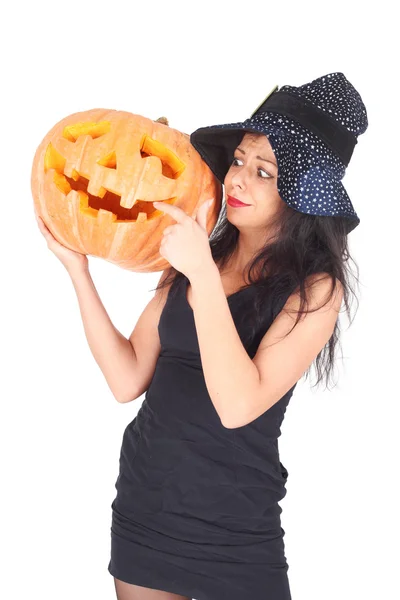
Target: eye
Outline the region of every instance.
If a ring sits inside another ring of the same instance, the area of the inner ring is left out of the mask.
[[[260,168],[258,168],[258,173],[262,173],[264,174],[259,176],[263,179],[268,179],[272,177],[271,175],[264,170]]]
[[[259,168],[258,167],[257,172],[261,179],[268,179],[273,177],[267,172],[263,169]],[[237,157],[234,157],[232,162],[232,166],[238,166],[237,162],[238,163],[242,163],[243,165],[242,160]]]

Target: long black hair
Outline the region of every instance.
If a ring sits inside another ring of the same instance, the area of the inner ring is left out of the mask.
[[[309,276],[321,273],[327,274],[331,280],[331,288],[329,296],[323,306],[327,304],[335,293],[337,279],[342,285],[345,311],[351,323],[350,299],[354,297],[358,301],[352,285],[352,278],[358,280],[359,269],[349,250],[345,218],[341,217],[309,215],[295,210],[282,201],[282,209],[277,215],[273,224],[275,233],[273,239],[266,242],[246,268],[250,285],[254,285],[255,291],[250,304],[244,305],[245,316],[249,325],[249,339],[254,336],[265,318],[264,306],[266,298],[275,300],[278,305],[283,305],[289,293],[297,289],[300,296],[300,304],[292,331],[300,320],[302,315],[315,310],[308,309],[307,290],[310,284],[306,281]],[[209,239],[212,256],[221,271],[235,251],[239,236],[239,230],[226,217],[226,204],[223,203],[219,217]],[[324,378],[327,387],[334,368],[336,347],[339,342],[340,322],[338,318],[331,337],[314,361],[317,374],[316,387]],[[171,266],[155,288],[157,290],[171,284],[170,292],[172,297],[188,278]],[[349,266],[350,261],[356,266],[357,276],[353,274]],[[312,364],[304,374],[307,380]]]

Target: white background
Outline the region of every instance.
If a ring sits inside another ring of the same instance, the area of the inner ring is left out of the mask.
[[[313,379],[299,382],[284,420],[280,442],[281,460],[290,473],[282,517],[293,600],[344,600],[400,597],[397,570],[399,560],[398,431],[399,395],[398,388],[399,332],[398,310],[399,136],[398,33],[391,2],[364,4],[353,2],[200,2],[49,2],[40,1],[15,3],[2,10],[1,75],[1,289],[1,561],[0,596],[5,599],[78,600],[115,598],[113,579],[107,570],[109,558],[111,510],[123,429],[135,416],[145,396],[125,405],[117,404],[87,345],[74,289],[65,268],[48,249],[34,218],[29,176],[35,149],[49,129],[67,114],[96,107],[123,109],[155,119],[165,114],[173,127],[189,133],[201,126],[238,121],[248,117],[274,85],[300,85],[332,71],[342,71],[360,93],[368,109],[369,129],[361,135],[343,182],[362,221],[349,237],[351,253],[360,268],[359,308],[351,328],[343,315],[341,344],[344,360],[338,364],[335,390],[310,390]],[[90,269],[98,292],[114,324],[127,338],[152,294],[160,273],[138,274],[125,271],[101,259],[90,257]]]

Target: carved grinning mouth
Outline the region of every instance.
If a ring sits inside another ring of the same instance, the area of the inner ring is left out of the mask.
[[[50,169],[54,169],[54,182],[56,186],[63,194],[68,195],[71,190],[76,190],[80,198],[80,211],[89,216],[96,218],[100,208],[111,213],[114,221],[127,221],[144,222],[151,218],[155,213],[160,214],[159,210],[155,209],[152,203],[138,199],[130,209],[120,206],[121,195],[103,187],[100,190],[98,196],[89,193],[87,188],[90,180],[74,169],[71,178],[64,173],[66,160],[50,142],[47,147],[44,159],[44,168],[46,173]],[[183,172],[186,166],[175,154],[158,141],[144,135],[141,142],[140,149],[141,157],[144,159],[150,156],[156,156],[160,159],[162,166],[162,175],[171,179],[177,179]],[[111,123],[107,121],[96,123],[80,123],[64,128],[63,137],[74,142],[82,135],[90,135],[93,139],[105,134],[110,130]],[[115,151],[112,151],[96,162],[107,169],[117,169],[117,159]],[[160,200],[167,202],[174,203],[177,197]]]

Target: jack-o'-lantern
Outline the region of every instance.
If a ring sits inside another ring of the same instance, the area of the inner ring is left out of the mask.
[[[68,116],[55,125],[45,137],[37,149],[33,162],[31,184],[35,210],[59,242],[75,251],[103,258],[123,268],[138,272],[160,271],[171,266],[159,253],[162,233],[166,226],[177,223],[171,216],[154,207],[152,201],[162,201],[174,204],[193,217],[201,204],[209,198],[215,199],[208,213],[207,230],[209,235],[217,220],[221,205],[222,187],[190,142],[188,135],[169,127],[165,120],[156,121],[124,111],[94,109]]]

